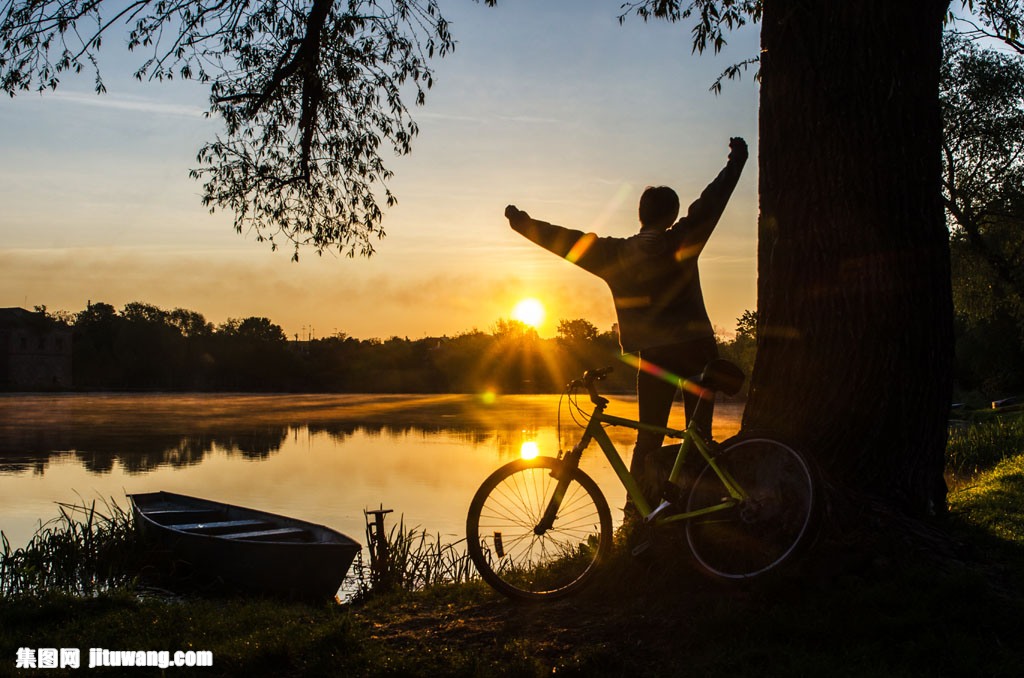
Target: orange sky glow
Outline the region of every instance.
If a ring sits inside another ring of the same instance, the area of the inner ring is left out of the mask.
[[[437,78],[424,107],[412,111],[421,129],[410,156],[384,159],[396,176],[389,185],[400,202],[383,219],[387,235],[369,260],[303,250],[294,264],[287,246],[274,253],[251,234],[234,234],[229,213],[209,214],[199,201],[200,186],[187,177],[199,146],[219,131],[218,121],[202,118],[208,93],[198,82],[136,83],[129,78],[131,63],[113,47],[102,63],[109,94],[97,97],[90,78],[67,78],[55,93],[2,100],[0,199],[0,305],[80,312],[90,300],[122,307],[132,300],[199,311],[211,322],[262,315],[281,325],[289,336],[422,337],[489,329],[525,298],[537,298],[545,311],[536,328],[542,337],[554,336],[560,319],[586,318],[604,332],[615,320],[609,293],[601,280],[529,243],[509,228],[502,211],[511,202],[538,218],[602,235],[628,236],[637,229],[636,204],[644,186],[666,184],[676,188],[685,208],[724,165],[729,136],[742,136],[756,149],[756,84],[748,76],[715,97],[707,89],[724,67],[757,51],[756,31],[736,34],[733,51],[715,58],[691,56],[688,32],[681,25],[617,23],[618,4],[571,0],[554,4],[532,0],[490,8],[471,3],[441,4],[460,43],[454,54],[436,63]],[[702,286],[713,325],[729,335],[743,310],[755,307],[756,161],[753,157],[719,226],[701,257]]]

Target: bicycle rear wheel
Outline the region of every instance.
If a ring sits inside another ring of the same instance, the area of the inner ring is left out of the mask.
[[[698,563],[711,574],[730,579],[752,578],[774,569],[797,553],[810,539],[819,500],[817,478],[813,467],[801,454],[786,444],[765,437],[748,437],[725,443],[715,458],[716,464],[748,494],[748,498],[731,508],[687,521],[686,532],[689,545]],[[690,511],[718,504],[728,496],[721,480],[709,465],[697,476],[687,504]]]
[[[594,481],[577,468],[569,471],[568,482],[552,527],[546,530],[537,529],[559,482],[551,473],[562,468],[562,462],[549,456],[529,460],[518,460],[502,466],[485,480],[472,500],[467,520],[467,548],[470,556],[484,580],[501,593],[514,598],[541,599],[558,597],[576,591],[589,580],[610,550],[612,542],[611,514],[606,501]]]

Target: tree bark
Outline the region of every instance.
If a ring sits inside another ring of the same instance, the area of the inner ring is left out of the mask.
[[[938,96],[942,22],[949,0],[765,0],[762,27],[759,177],[758,351],[743,428],[774,430],[815,457],[833,486],[859,494],[868,493],[914,516],[945,511],[944,454],[953,375],[953,319],[948,240],[941,195],[941,126]]]

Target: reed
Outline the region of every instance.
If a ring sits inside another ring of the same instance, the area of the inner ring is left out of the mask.
[[[463,545],[465,538],[451,543],[443,541],[441,534],[432,534],[423,529],[407,527],[403,518],[375,543],[371,542],[369,546],[371,556],[369,572],[359,562],[357,570],[360,579],[359,596],[398,590],[407,591],[416,591],[439,585],[467,582],[477,578],[476,571]]]
[[[128,585],[135,579],[133,572],[138,572],[136,538],[130,513],[111,499],[98,506],[95,500],[78,504],[58,503],[59,516],[41,525],[25,547],[12,548],[7,536],[0,530],[0,598],[58,592],[87,595]]]

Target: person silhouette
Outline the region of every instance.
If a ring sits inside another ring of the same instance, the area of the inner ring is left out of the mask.
[[[730,150],[726,166],[689,207],[686,215],[679,219],[680,201],[675,191],[667,186],[649,187],[643,191],[639,204],[640,231],[629,238],[603,237],[533,219],[514,205],[506,206],[505,215],[513,229],[535,243],[602,278],[610,287],[617,316],[620,347],[624,354],[637,354],[639,366],[636,385],[640,422],[666,427],[673,401],[683,379],[700,373],[707,362],[718,357],[717,344],[703,298],[697,260],[723,213],[749,156],[745,140],[736,136],[728,141]],[[665,473],[658,470],[655,452],[662,446],[663,436],[647,431],[639,431],[629,467],[650,501],[655,503],[661,492],[660,484]],[[713,412],[713,399],[701,406],[697,423],[704,434],[710,437]],[[683,389],[684,409],[689,423],[700,395]],[[635,518],[635,511],[627,499],[627,518]]]

